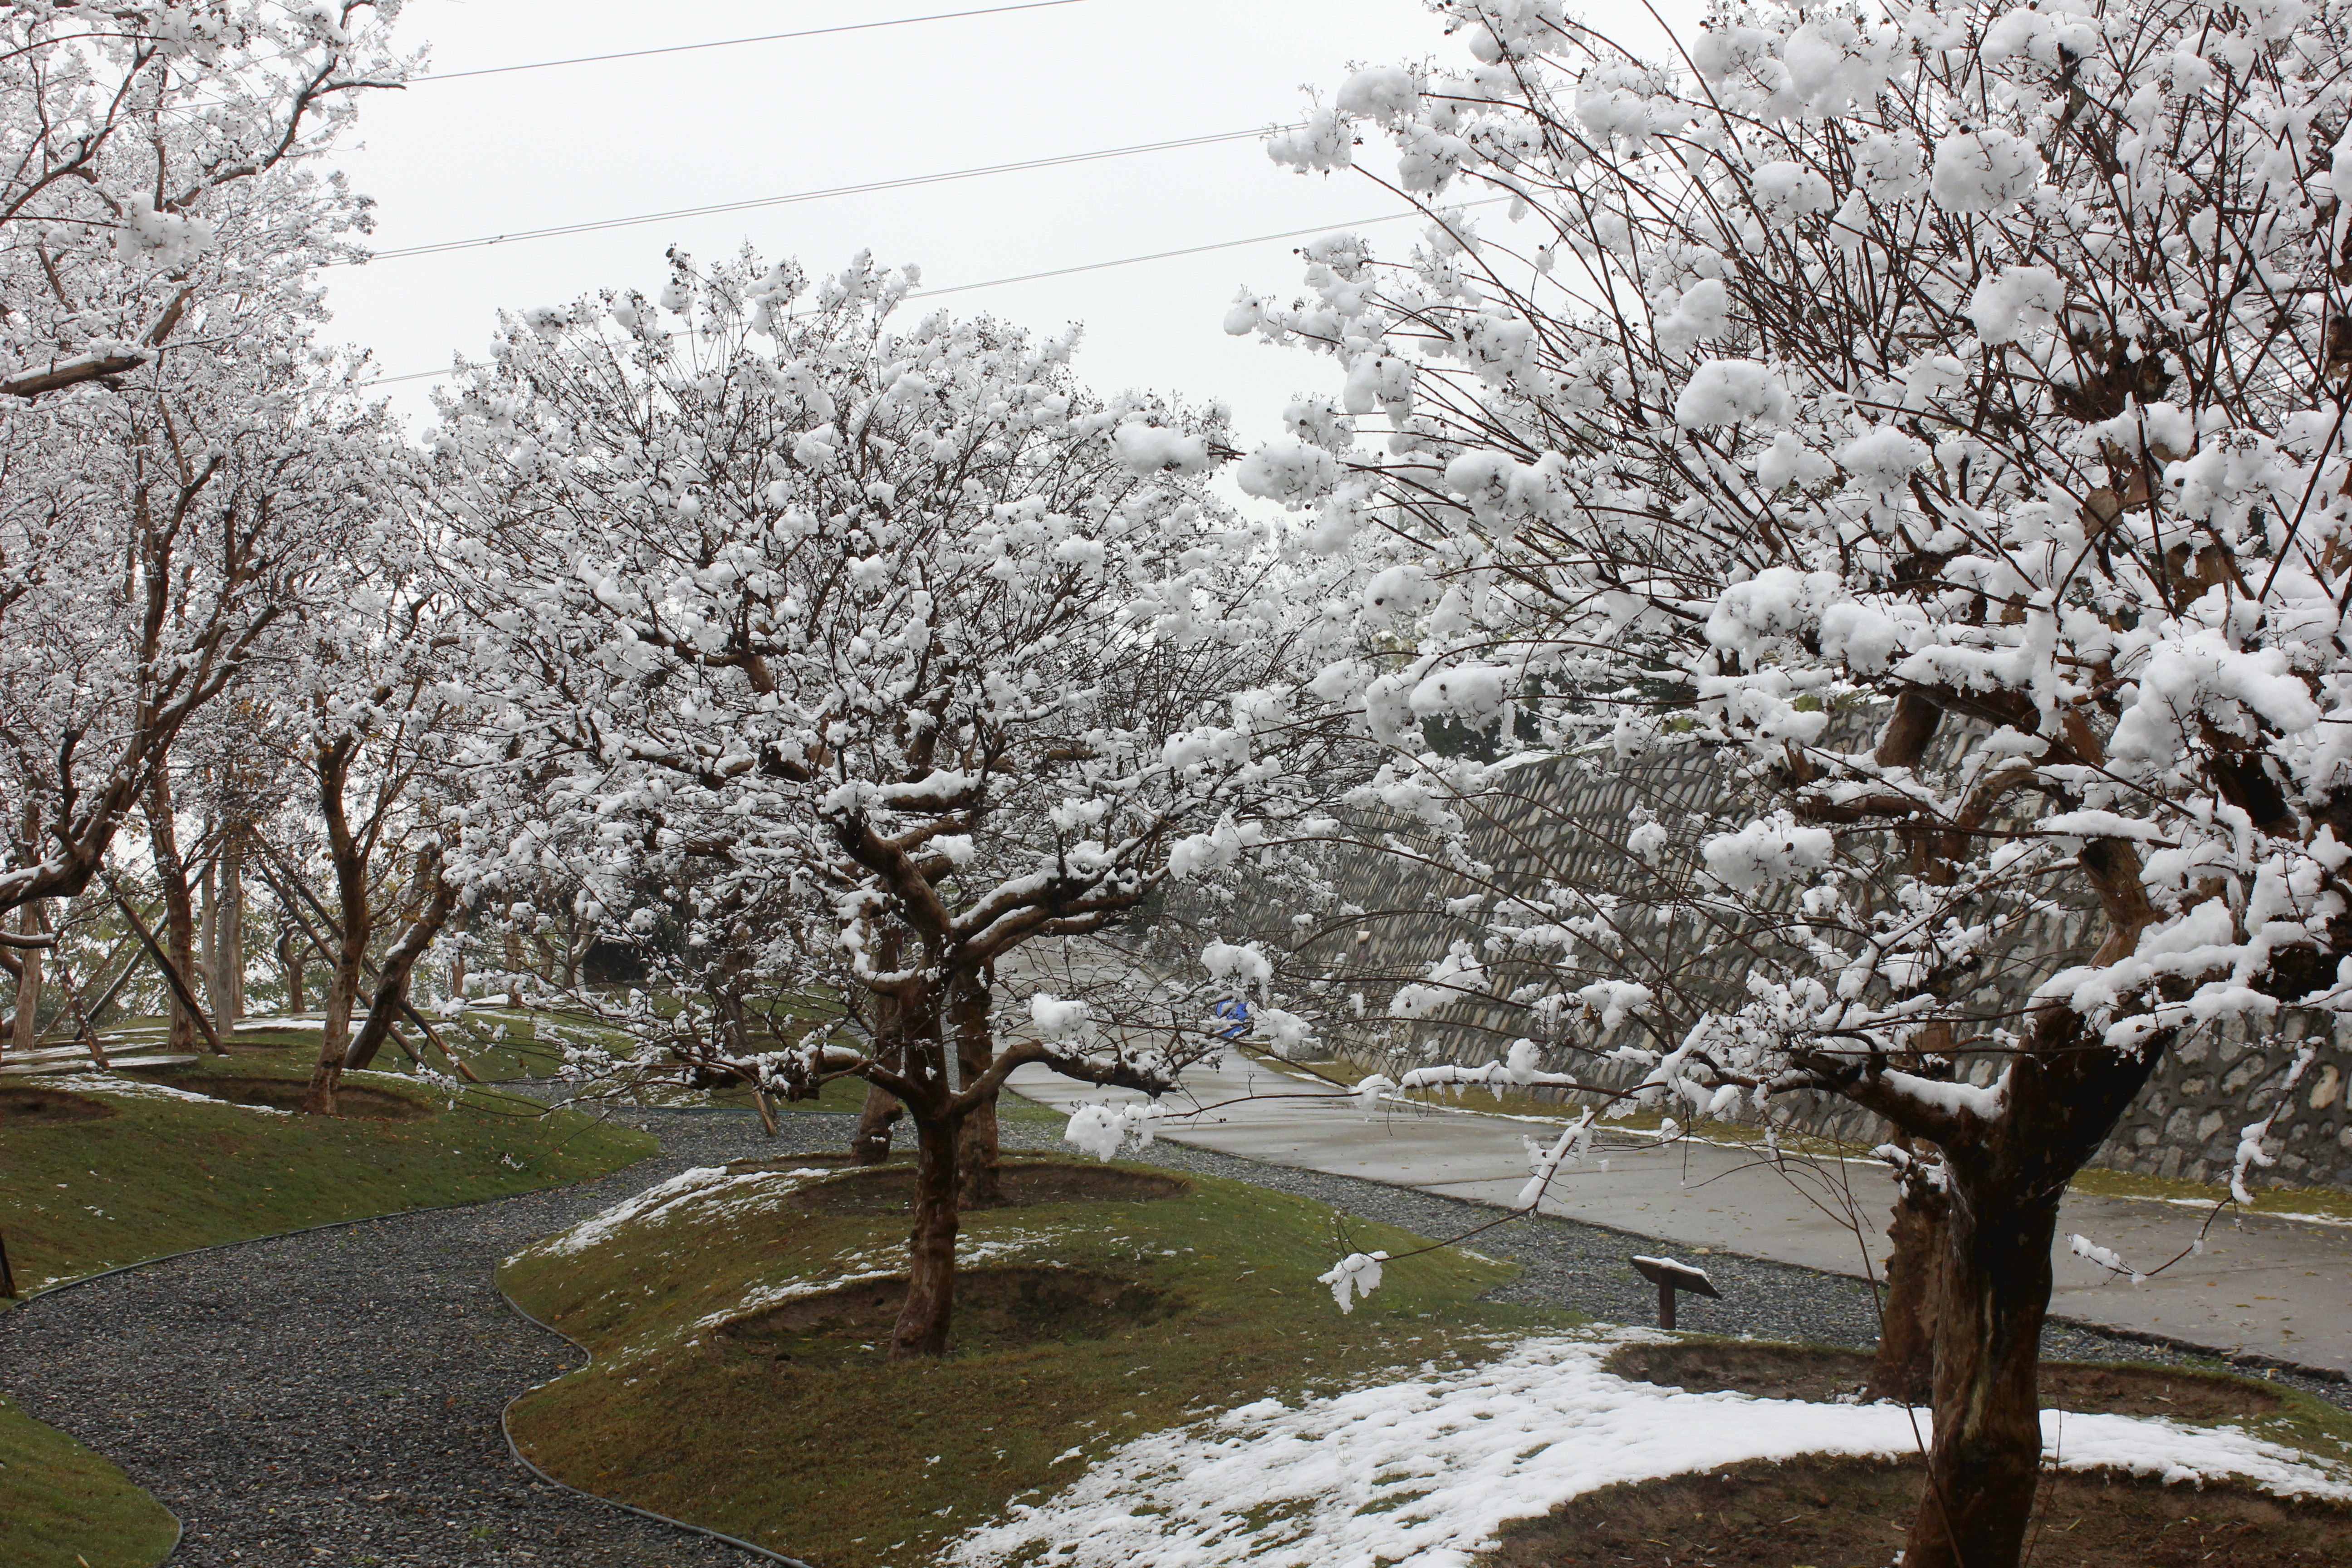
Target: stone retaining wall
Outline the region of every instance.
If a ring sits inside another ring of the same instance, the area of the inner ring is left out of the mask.
[[[1475,913],[1448,914],[1444,902],[1486,890],[1445,868],[1408,858],[1437,855],[1433,836],[1390,822],[1391,842],[1408,853],[1349,852],[1329,868],[1350,918],[1298,953],[1303,968],[1327,977],[1335,1047],[1391,1074],[1432,1061],[1483,1061],[1501,1055],[1512,1038],[1537,1034],[1524,1009],[1497,1001],[1454,1007],[1410,1026],[1386,1018],[1389,996],[1458,941],[1479,942],[1484,928]],[[1548,881],[1637,900],[1655,879],[1626,854],[1626,836],[1646,812],[1686,845],[1701,831],[1696,819],[1753,788],[1725,763],[1670,754],[1624,763],[1612,757],[1560,758],[1521,769],[1476,821],[1470,842],[1504,891],[1533,891]],[[2093,1163],[2116,1170],[2200,1182],[2226,1181],[2243,1127],[2270,1110],[2297,1048],[2324,1020],[2285,1015],[2256,1032],[2239,1023],[2194,1035],[2174,1046]],[[2352,1188],[2352,1106],[2347,1105],[2352,1051],[2342,1035],[2331,1038],[2277,1117],[2267,1142],[2281,1160],[2264,1177],[2286,1185]],[[2085,956],[2080,905],[2021,921],[1987,960],[1986,996],[2007,994]],[[1295,899],[1247,885],[1233,905],[1178,909],[1188,937],[1264,938],[1271,951],[1293,946]],[[1687,994],[1738,996],[1749,953],[1727,944],[1710,952],[1676,923],[1664,953]],[[1547,1066],[1621,1088],[1643,1068],[1593,1058],[1620,1043],[1656,1044],[1630,1022],[1609,1033],[1570,1022],[1566,1032],[1581,1049],[1551,1048]],[[1835,1097],[1811,1094],[1781,1110],[1803,1130],[1867,1144],[1880,1140],[1878,1119]],[[2000,1065],[1990,1053],[1972,1058],[1969,1077],[1989,1082]]]

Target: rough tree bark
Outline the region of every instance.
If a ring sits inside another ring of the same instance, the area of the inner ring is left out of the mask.
[[[895,1125],[905,1113],[897,1097],[877,1085],[870,1085],[851,1140],[849,1151],[853,1163],[859,1165],[877,1165],[888,1161]],[[883,1065],[896,1071],[903,1059],[887,1053],[877,1056]]]
[[[361,986],[363,960],[373,930],[364,850],[352,831],[343,798],[354,744],[347,741],[318,747],[314,758],[340,908],[340,928],[336,936],[319,1057],[315,1062],[303,1105],[307,1112],[331,1115],[337,1112],[336,1094],[351,1043],[351,1015]]]
[[[956,1241],[960,1231],[957,1117],[912,1111],[918,1146],[913,1230],[910,1237],[908,1290],[891,1339],[892,1359],[943,1355],[953,1312]]]
[[[2041,1336],[2053,1280],[2050,1253],[2066,1180],[2095,1149],[2158,1061],[2167,1041],[2153,1040],[2141,1058],[2093,1048],[2076,1015],[2054,1010],[2037,1023],[2035,1047],[2011,1066],[2012,1110],[1983,1139],[1945,1146],[1952,1190],[1948,1216],[1934,1389],[1935,1432],[1927,1483],[1906,1546],[1905,1568],[1974,1568],[2018,1562],[2038,1485],[2041,1454],[2038,1368]]]
[[[963,1117],[957,1135],[961,1203],[963,1207],[992,1206],[1003,1204],[995,1095],[990,1094],[977,1102]],[[959,1089],[970,1090],[993,1064],[994,1053],[990,1026],[991,989],[986,975],[959,973],[950,981],[950,1018],[957,1048]]]
[[[878,1083],[870,1083],[848,1149],[854,1164],[877,1166],[889,1158],[895,1126],[905,1113],[898,1098]],[[876,1058],[889,1073],[904,1072],[906,1065],[902,1020],[897,998],[887,993],[875,993],[870,999],[873,1015],[872,1034]],[[886,970],[895,969],[901,948],[901,937],[892,932],[882,938],[877,949],[877,965]]]
[[[26,1053],[37,1047],[39,1034],[38,1013],[43,982],[42,949],[27,947],[15,954],[19,963],[10,1039],[12,1049]],[[39,900],[21,906],[20,933],[30,938],[42,934],[46,928]]]
[[[418,856],[418,880],[427,889],[424,905],[383,961],[365,1021],[350,1046],[345,1061],[346,1068],[358,1069],[369,1067],[405,1007],[414,970],[446,922],[456,904],[456,890],[442,875],[438,847],[431,847]]]
[[[226,1036],[245,1014],[244,973],[244,943],[243,827],[232,824],[223,834],[217,853],[205,876],[205,987],[216,1026]]]
[[[226,1031],[230,1024],[222,1016],[219,932],[220,910],[218,840],[215,825],[207,823],[203,840],[215,845],[215,853],[204,861],[193,889],[196,897],[197,968],[195,972],[200,992],[218,1027]]]
[[[1948,1196],[1943,1191],[1906,1183],[1900,1185],[1887,1232],[1893,1246],[1886,1268],[1881,1337],[1864,1396],[1866,1401],[1893,1400],[1910,1405],[1925,1405],[1933,1400],[1936,1325],[1941,1316]],[[1905,1133],[1895,1131],[1887,1142],[1910,1152],[1919,1146]]]
[[[307,1010],[305,987],[303,942],[299,937],[291,912],[281,909],[275,951],[284,979],[286,993],[285,1012],[297,1015]]]
[[[197,978],[194,904],[184,864],[179,849],[168,773],[159,770],[147,796],[146,812],[154,862],[164,906],[163,950],[169,962],[184,984]],[[196,1051],[205,1044],[205,1034],[176,986],[170,991],[170,1029],[166,1047],[173,1051]]]

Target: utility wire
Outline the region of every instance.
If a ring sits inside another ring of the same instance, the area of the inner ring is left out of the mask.
[[[1026,3],[857,24],[849,24],[687,45],[663,47],[591,56],[487,68],[445,73],[432,72],[409,79],[410,86],[539,69],[620,60],[1082,4],[1081,0],[1026,0]]]
[[[847,195],[882,192],[979,177],[1056,167],[1260,137],[1286,127],[1261,127],[1071,154],[1064,154],[918,176],[910,176],[740,201],[383,250],[373,254],[372,261],[393,260],[701,216],[726,214]]]
[[[1314,235],[1424,216],[1415,211],[1317,226],[1312,227],[1181,248],[1110,261],[1092,263],[980,282],[957,285],[934,289],[918,289],[908,298],[922,298],[1043,279]],[[1465,207],[1497,205],[1513,197],[1500,197],[1459,205]]]
[[[912,290],[908,299],[927,298],[1088,272],[1338,231],[1422,216],[1418,211],[1391,214],[1320,225],[1315,226],[982,281]],[[362,388],[455,374],[456,371],[446,369],[377,377],[359,384]],[[1507,196],[1460,204],[1461,209],[1496,205],[1517,198]]]

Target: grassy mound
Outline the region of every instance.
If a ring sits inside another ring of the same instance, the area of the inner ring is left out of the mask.
[[[0,1082],[1,1228],[19,1289],[29,1291],[99,1270],[172,1252],[384,1213],[501,1196],[595,1177],[642,1158],[656,1147],[651,1137],[572,1112],[552,1112],[492,1090],[467,1090],[454,1102],[426,1084],[384,1073],[352,1074],[343,1115],[324,1119],[282,1109],[298,1105],[316,1030],[171,1069],[52,1077]]]
[[[1757,1461],[1698,1474],[1607,1488],[1573,1500],[1545,1517],[1506,1527],[1498,1548],[1480,1560],[1494,1568],[1668,1568],[1678,1562],[1729,1568],[1786,1568],[1792,1563],[1882,1563],[1903,1546],[1922,1483],[1921,1466],[1864,1459],[1807,1458],[1780,1463]],[[2101,1471],[2044,1475],[2028,1539],[2030,1561],[2077,1568],[2200,1568],[2210,1561],[2239,1568],[2316,1568],[2341,1562],[2344,1542],[2352,1533],[2352,1508],[2322,1500],[2282,1499],[2239,1485],[2210,1482],[2196,1488]]]
[[[1870,1352],[1815,1345],[1692,1338],[1675,1342],[1627,1344],[1610,1358],[1606,1368],[1618,1376],[1703,1393],[1729,1391],[1762,1398],[1822,1401],[1851,1396],[1866,1385],[1874,1360]],[[2290,1389],[2222,1373],[2172,1366],[2131,1363],[2043,1362],[2038,1377],[2042,1408],[2129,1415],[2201,1422],[2273,1415],[2290,1406]]]
[[[839,1568],[914,1561],[1016,1499],[1034,1500],[1125,1439],[1221,1409],[1341,1387],[1394,1370],[1485,1358],[1497,1337],[1571,1321],[1572,1315],[1478,1302],[1512,1268],[1451,1248],[1391,1264],[1381,1289],[1345,1317],[1316,1278],[1346,1250],[1412,1251],[1418,1237],[1343,1218],[1319,1204],[1239,1184],[1093,1163],[1024,1162],[1015,1204],[965,1215],[958,1324],[950,1354],[935,1363],[889,1363],[880,1351],[902,1291],[906,1210],[879,1201],[898,1177],[785,1160],[688,1173],[509,1259],[499,1279],[520,1306],[590,1346],[594,1363],[522,1397],[510,1415],[514,1436],[532,1460],[569,1483]]]
[[[161,1561],[177,1535],[171,1515],[111,1464],[0,1399],[0,1563],[25,1566],[86,1563],[91,1568],[147,1568]]]

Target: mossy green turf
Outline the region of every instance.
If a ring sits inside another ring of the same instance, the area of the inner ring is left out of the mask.
[[[79,1562],[94,1568],[152,1568],[172,1546],[178,1531],[170,1514],[114,1466],[0,1398],[0,1563],[14,1568],[74,1568]]]
[[[346,1080],[445,1108],[421,1119],[399,1121],[273,1113],[225,1104],[133,1095],[104,1096],[118,1112],[107,1119],[0,1130],[0,1226],[22,1291],[164,1254],[374,1215],[503,1196],[599,1176],[655,1152],[656,1142],[646,1134],[489,1090],[467,1089],[453,1106],[428,1086],[368,1073]],[[163,1080],[201,1094],[207,1076],[303,1078],[300,1047],[279,1053],[242,1050],[176,1068]],[[57,1079],[7,1079],[35,1088]]]
[[[578,1253],[535,1247],[507,1263],[499,1281],[520,1306],[589,1346],[596,1362],[519,1400],[511,1430],[532,1459],[566,1482],[837,1568],[916,1562],[961,1531],[1084,1472],[1066,1451],[1095,1457],[1126,1438],[1258,1400],[1347,1386],[1386,1372],[1484,1357],[1515,1334],[1576,1322],[1575,1314],[1478,1301],[1516,1268],[1451,1248],[1403,1259],[1421,1238],[1342,1216],[1308,1199],[1197,1176],[1186,1196],[1153,1201],[1080,1201],[981,1211],[964,1216],[964,1251],[1005,1249],[980,1264],[1046,1262],[1121,1277],[1176,1299],[1175,1310],[1088,1337],[956,1351],[939,1362],[894,1363],[852,1342],[840,1353],[770,1363],[739,1350],[713,1349],[699,1327],[782,1285],[904,1267],[905,1213],[814,1213],[781,1201],[678,1202]],[[1316,1278],[1348,1250],[1398,1254],[1378,1292],[1346,1316]]]

